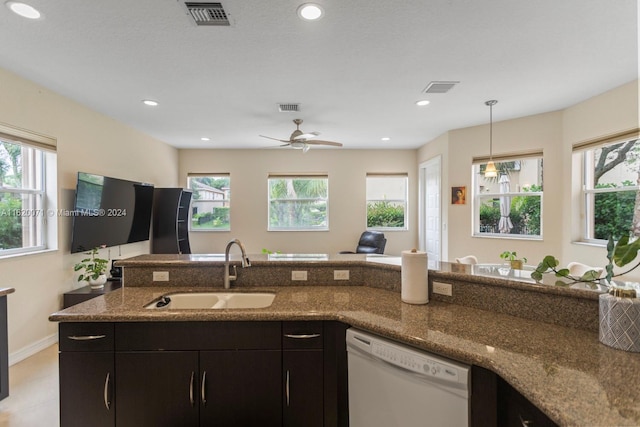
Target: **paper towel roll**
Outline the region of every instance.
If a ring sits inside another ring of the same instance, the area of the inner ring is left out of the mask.
[[[401,256],[401,301],[412,304],[424,304],[428,303],[428,269],[427,256],[426,252],[414,251],[402,251]]]

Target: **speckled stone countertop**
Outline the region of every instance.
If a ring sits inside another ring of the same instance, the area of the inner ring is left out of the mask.
[[[167,293],[190,291],[221,290],[217,288],[147,287],[126,287],[50,315],[50,320],[62,322],[182,321],[255,320],[337,320],[445,356],[492,370],[506,380],[560,425],[575,426],[617,426],[640,425],[640,354],[629,353],[609,348],[599,342],[596,332],[543,323],[485,310],[433,300],[425,305],[413,305],[402,303],[398,292],[361,286],[285,286],[233,289],[237,292],[247,291],[274,292],[276,296],[272,306],[263,309],[191,310],[162,311],[142,308],[148,303]]]
[[[0,297],[5,296],[11,293],[15,292],[15,289],[13,288],[0,288]]]

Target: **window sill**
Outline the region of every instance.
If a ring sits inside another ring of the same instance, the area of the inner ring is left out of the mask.
[[[15,253],[11,254],[4,255],[0,255],[0,261],[16,258],[28,256],[45,254],[58,251],[57,247],[54,249],[43,249],[26,252]]]

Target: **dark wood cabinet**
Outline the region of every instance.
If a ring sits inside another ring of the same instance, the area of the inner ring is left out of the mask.
[[[198,389],[198,351],[156,351],[154,352],[119,352],[115,354],[116,378],[116,391],[115,389],[117,412],[116,423],[117,427],[154,427],[199,426]]]
[[[221,321],[217,322],[162,322],[60,323],[60,392],[61,426],[200,426],[347,426],[346,350],[343,346],[346,326],[338,322]]]
[[[180,188],[154,188],[152,235],[151,244],[152,253],[167,254],[191,254],[189,239],[189,211],[192,194],[191,191]]]
[[[281,350],[271,350],[213,351],[200,352],[200,377],[201,381],[200,410],[200,426],[282,426],[281,391]]]
[[[497,383],[498,397],[498,426],[517,426],[540,427],[557,427],[557,425],[545,414],[521,394],[505,381],[499,378]]]
[[[324,418],[324,358],[323,343],[324,339],[323,322],[285,322],[283,326],[283,351],[282,362],[284,395],[283,400],[283,423],[284,427],[293,426],[321,427],[325,425]]]
[[[518,426],[541,427],[553,427],[558,426],[540,410],[500,377],[491,371],[477,366],[472,366],[471,420],[469,424],[473,427],[505,427]]]
[[[87,426],[106,427],[115,425],[114,378],[113,325],[109,323],[62,323],[59,329],[60,333],[59,344],[60,348],[59,363],[60,425],[64,427],[82,427]]]

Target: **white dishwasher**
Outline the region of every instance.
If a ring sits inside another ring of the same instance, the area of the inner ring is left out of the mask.
[[[469,426],[470,367],[466,365],[382,338],[350,327],[347,331],[346,339],[348,358],[349,415],[350,427],[410,427],[414,426],[451,427]]]

